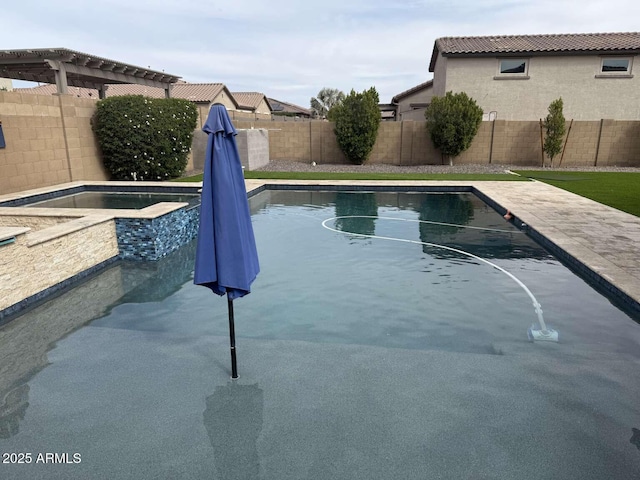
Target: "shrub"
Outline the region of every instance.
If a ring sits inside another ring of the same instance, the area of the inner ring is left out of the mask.
[[[565,118],[563,114],[563,102],[561,97],[552,102],[548,108],[548,114],[543,123],[546,132],[543,149],[549,158],[552,167],[554,157],[561,153],[563,146],[563,139],[565,132]]]
[[[375,143],[379,126],[381,121],[381,114],[378,106],[379,96],[374,86],[360,93],[351,90],[350,94],[339,104],[333,107],[331,111],[331,120],[335,122],[335,132],[337,141],[341,150],[350,161],[355,164],[363,164],[369,156]]]
[[[425,112],[427,123],[427,128],[430,134],[434,146],[440,150],[443,157],[448,157],[450,166],[454,163],[451,159],[469,148],[481,124],[483,111],[472,98],[463,92],[457,93],[447,92],[444,97],[434,97]]]
[[[111,174],[113,180],[144,180],[157,181],[179,177],[185,170],[197,119],[197,108],[192,102],[182,99],[158,99],[145,97],[138,95],[130,95],[106,98],[98,102],[93,126],[102,155],[104,164]]]

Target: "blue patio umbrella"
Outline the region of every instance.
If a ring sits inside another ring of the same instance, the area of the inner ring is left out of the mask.
[[[251,285],[259,272],[259,264],[242,169],[235,138],[236,131],[223,104],[213,104],[203,129],[208,135],[201,200],[200,219],[195,262],[194,283],[210,288],[215,294],[227,296],[231,348],[232,378],[238,378],[236,360],[233,300],[249,293]]]

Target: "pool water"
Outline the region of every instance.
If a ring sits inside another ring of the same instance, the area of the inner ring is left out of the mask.
[[[146,192],[107,192],[86,191],[78,193],[63,196],[34,203],[27,205],[29,207],[48,208],[76,208],[99,209],[141,209],[160,202],[186,202],[192,204],[199,201],[199,194],[193,194],[164,193]]]
[[[226,301],[192,284],[195,241],[157,262],[119,263],[0,328],[0,452],[32,452],[31,464],[1,464],[2,478],[30,479],[121,478],[319,479],[460,478],[523,479],[630,479],[640,470],[640,326],[524,234],[471,194],[266,191],[249,199],[262,270],[250,295],[234,302],[240,380],[231,381]],[[542,307],[546,324],[559,332],[559,342],[529,342],[526,331],[538,318],[530,297],[513,277],[525,285]],[[70,464],[35,463],[37,453],[66,453]]]

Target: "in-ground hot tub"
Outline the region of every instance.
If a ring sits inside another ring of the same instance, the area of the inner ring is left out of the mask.
[[[116,225],[120,258],[139,260],[156,260],[180,247],[196,236],[200,202],[200,183],[132,182],[78,182],[54,187],[23,192],[0,198],[0,215],[11,216],[74,217],[81,217],[97,213],[112,215]]]

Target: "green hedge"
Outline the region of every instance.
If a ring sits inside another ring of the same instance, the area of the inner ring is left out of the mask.
[[[143,180],[156,181],[177,178],[183,174],[187,164],[187,158],[191,147],[193,134],[197,121],[197,110],[195,104],[187,100],[171,98],[158,99],[135,95],[109,97],[99,101],[93,123],[93,129],[96,135],[105,166],[114,180]]]
[[[330,118],[335,124],[336,140],[341,150],[350,161],[355,164],[363,164],[368,158],[374,146],[377,136],[378,129],[381,121],[381,114],[378,106],[379,96],[374,86],[360,93],[351,90],[350,94],[340,103],[332,108]]]
[[[483,111],[477,104],[475,100],[470,97],[464,92],[454,93],[450,91],[446,93],[444,97],[433,97],[425,112],[425,116],[427,123],[427,128],[434,146],[440,150],[441,154],[449,159],[449,164],[453,165],[453,159],[469,148],[482,122]]]

